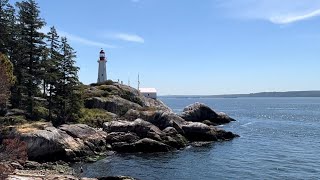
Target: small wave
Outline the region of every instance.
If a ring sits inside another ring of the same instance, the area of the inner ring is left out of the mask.
[[[278,108],[274,107],[270,107],[266,109],[271,110],[296,110],[299,108],[288,108],[282,107]]]
[[[240,126],[244,127],[248,127],[247,126],[252,124],[252,122],[247,123]]]

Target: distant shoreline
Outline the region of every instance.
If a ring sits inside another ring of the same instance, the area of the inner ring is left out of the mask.
[[[320,91],[289,91],[285,92],[261,92],[257,93],[241,94],[235,94],[215,95],[167,95],[161,96],[159,97],[170,98],[232,98],[251,97],[320,97]]]

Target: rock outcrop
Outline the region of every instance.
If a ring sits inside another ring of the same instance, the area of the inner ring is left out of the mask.
[[[104,123],[104,130],[109,133],[107,139],[107,143],[110,143],[112,147],[115,151],[126,152],[151,152],[166,151],[175,149],[179,149],[185,147],[188,143],[188,141],[214,141],[229,140],[238,136],[234,134],[199,122],[192,122],[182,121],[175,126],[175,124],[168,125],[165,129],[161,130],[158,127],[151,123],[141,119],[137,119],[133,121],[128,121],[120,120],[109,122]],[[154,148],[151,147],[158,147]]]
[[[129,110],[123,117],[126,119],[130,121],[140,118],[144,120],[149,122],[158,127],[162,130],[168,127],[174,127],[179,133],[183,134],[183,131],[181,127],[184,123],[185,125],[185,120],[180,117],[176,114],[170,111],[154,110]]]
[[[205,124],[197,122],[188,122],[187,124],[182,126],[182,130],[183,129],[185,133],[185,137],[189,139],[187,140],[194,141],[214,141],[231,140],[232,138],[239,137],[238,135],[231,133],[233,132],[228,132],[221,129],[219,129],[215,127],[209,126]]]
[[[115,151],[122,152],[146,152],[144,153],[153,152],[167,152],[174,149],[174,148],[163,143],[149,138],[144,138],[142,139],[137,141],[133,143],[122,143],[124,142],[114,143],[113,146],[112,146]]]
[[[184,109],[180,117],[186,120],[187,121],[199,122],[203,122],[210,125],[216,125],[228,123],[235,120],[224,113],[219,112],[216,112],[206,105],[201,103],[194,103],[184,108]]]
[[[145,108],[151,108],[164,111],[172,112],[170,108],[163,103],[162,101],[144,97],[139,91],[131,87],[117,83],[113,83],[113,84],[97,86],[91,87],[86,90],[86,94],[85,105],[88,108],[97,108],[104,109],[108,111],[116,114],[120,116],[124,115],[127,111],[131,109],[138,110]]]
[[[91,156],[95,155],[106,150],[106,139],[107,133],[101,130],[97,130],[86,125],[82,124],[75,124],[73,125],[64,125],[58,128],[51,126],[47,127],[42,130],[36,130],[32,132],[24,133],[19,134],[21,140],[27,143],[28,151],[28,156],[30,160],[36,160],[40,161],[51,160],[60,160],[73,161],[78,160],[82,157]]]
[[[115,114],[111,121],[103,123],[103,130],[96,129],[83,124],[66,124],[59,127],[48,126],[28,132],[17,133],[21,140],[27,143],[29,159],[38,161],[55,160],[75,161],[86,157],[99,155],[108,150],[112,150],[120,152],[150,152],[169,151],[186,147],[191,142],[199,141],[201,142],[230,140],[238,135],[217,128],[215,125],[227,123],[235,120],[225,114],[216,112],[206,105],[199,103],[192,104],[186,107],[181,115],[176,114],[160,100],[156,100],[144,97],[135,89],[118,83],[114,83],[110,85],[91,86],[86,90],[85,97],[86,97],[85,104],[86,108],[96,108],[103,109]]]
[[[110,133],[107,138],[107,142],[111,144],[112,148],[116,151],[127,152],[152,152],[167,151],[184,147],[187,143],[186,139],[182,135],[178,134],[175,129],[170,130],[162,131],[156,126],[148,122],[141,119],[137,119],[134,121],[124,121],[122,120],[110,122],[106,122],[104,125],[104,130],[109,133]]]

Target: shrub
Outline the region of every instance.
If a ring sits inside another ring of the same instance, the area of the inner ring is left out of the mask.
[[[22,124],[28,121],[26,120],[25,116],[21,115],[16,115],[14,116],[10,116],[0,117],[0,124],[4,126],[8,126],[13,125]]]
[[[129,91],[125,90],[123,90],[122,92],[121,90],[120,97],[121,97],[130,101],[138,104],[142,106],[143,106],[143,103],[141,99],[133,93]]]
[[[13,138],[15,139],[4,139],[0,148],[0,161],[17,161],[22,164],[24,164],[28,158],[27,155],[27,144],[19,139],[17,138]]]
[[[107,85],[112,85],[115,83],[111,80],[107,80],[107,81],[99,83],[91,83],[90,86],[94,86]]]
[[[46,108],[41,106],[37,106],[36,108],[35,106],[34,113],[34,117],[36,120],[45,119],[49,116],[49,110]]]
[[[111,121],[114,117],[112,114],[105,110],[101,109],[94,109],[82,108],[81,111],[81,116],[78,122],[81,123],[86,124],[93,127],[102,127],[104,122]]]

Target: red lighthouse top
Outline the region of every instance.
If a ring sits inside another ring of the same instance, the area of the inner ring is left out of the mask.
[[[100,61],[105,61],[105,51],[104,53],[103,49],[101,49],[99,57],[100,57]]]

